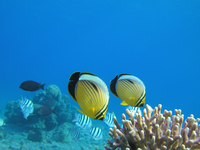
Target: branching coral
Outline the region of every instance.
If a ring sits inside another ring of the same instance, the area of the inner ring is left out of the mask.
[[[200,150],[200,125],[198,125],[199,119],[195,119],[193,115],[189,116],[184,122],[184,117],[180,110],[175,109],[175,115],[172,116],[172,111],[165,110],[162,115],[161,110],[162,105],[161,104],[156,107],[155,106],[154,110],[148,105],[146,105],[146,109],[143,110],[143,118],[139,110],[134,117],[134,112],[127,109],[126,112],[129,117],[129,120],[127,120],[125,114],[122,114],[123,129],[119,124],[115,116],[114,121],[115,127],[110,129],[109,134],[114,141],[114,142],[108,139],[108,146],[104,145],[106,150],[114,150],[119,148],[122,150]]]

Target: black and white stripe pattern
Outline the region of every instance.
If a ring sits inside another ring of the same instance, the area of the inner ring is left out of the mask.
[[[73,138],[76,140],[78,140],[80,137],[80,128],[76,126],[73,126],[72,133]]]
[[[115,125],[113,119],[115,115],[116,114],[112,113],[107,112],[107,113],[104,120],[103,121],[110,127],[114,127]]]
[[[23,114],[25,119],[27,119],[28,115],[29,116],[32,112],[33,114],[34,108],[32,101],[26,98],[24,98],[22,97],[19,101],[19,105]]]
[[[90,128],[92,126],[92,122],[90,118],[88,116],[80,114],[75,114],[75,119],[71,122],[77,122],[75,124],[80,127],[84,129]]]
[[[98,127],[92,127],[89,132],[89,133],[92,137],[93,139],[98,140],[102,139],[103,135],[102,130]]]

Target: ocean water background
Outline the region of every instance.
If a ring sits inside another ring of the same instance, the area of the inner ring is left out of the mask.
[[[181,109],[185,117],[193,113],[195,117],[200,117],[199,112],[200,101],[200,29],[200,0],[194,0],[190,1],[182,0],[81,0],[73,0],[69,1],[59,0],[54,1],[50,0],[38,0],[32,1],[22,0],[18,1],[14,0],[0,0],[0,61],[1,75],[0,98],[0,109],[4,109],[8,101],[17,101],[21,96],[32,97],[37,92],[26,92],[19,89],[20,83],[26,80],[32,80],[44,83],[48,85],[55,84],[60,88],[63,94],[68,94],[67,86],[70,75],[75,71],[92,72],[104,80],[109,88],[109,82],[114,78],[116,74],[129,73],[140,78],[146,86],[147,96],[146,103],[154,107],[161,103],[164,109],[170,110]],[[120,105],[121,101],[110,93],[109,112],[114,111],[118,119],[125,111],[126,107]],[[79,106],[70,98],[71,105]]]

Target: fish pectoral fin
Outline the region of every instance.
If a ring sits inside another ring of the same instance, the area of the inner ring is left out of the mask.
[[[92,111],[94,113],[96,109],[97,108],[93,107],[89,109],[91,110],[89,111]]]
[[[124,106],[128,106],[129,105],[126,101],[122,101],[120,104]]]
[[[85,115],[86,115],[82,110],[78,110],[79,112]]]
[[[135,97],[131,97],[131,100],[135,100],[136,98]]]

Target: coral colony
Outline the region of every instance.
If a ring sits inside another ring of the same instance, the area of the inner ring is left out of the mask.
[[[193,115],[187,118],[185,121],[180,109],[179,110],[175,109],[175,115],[172,116],[172,111],[165,110],[162,115],[161,110],[162,105],[161,104],[156,107],[155,106],[154,110],[148,105],[146,105],[146,109],[144,109],[142,118],[139,110],[134,117],[133,111],[126,110],[126,114],[130,117],[127,121],[125,114],[122,114],[123,129],[119,124],[115,116],[114,119],[115,127],[111,128],[109,134],[113,141],[108,139],[107,145],[105,145],[105,150],[114,150],[119,148],[122,150],[200,150],[200,124],[198,126],[199,118],[195,119]]]

